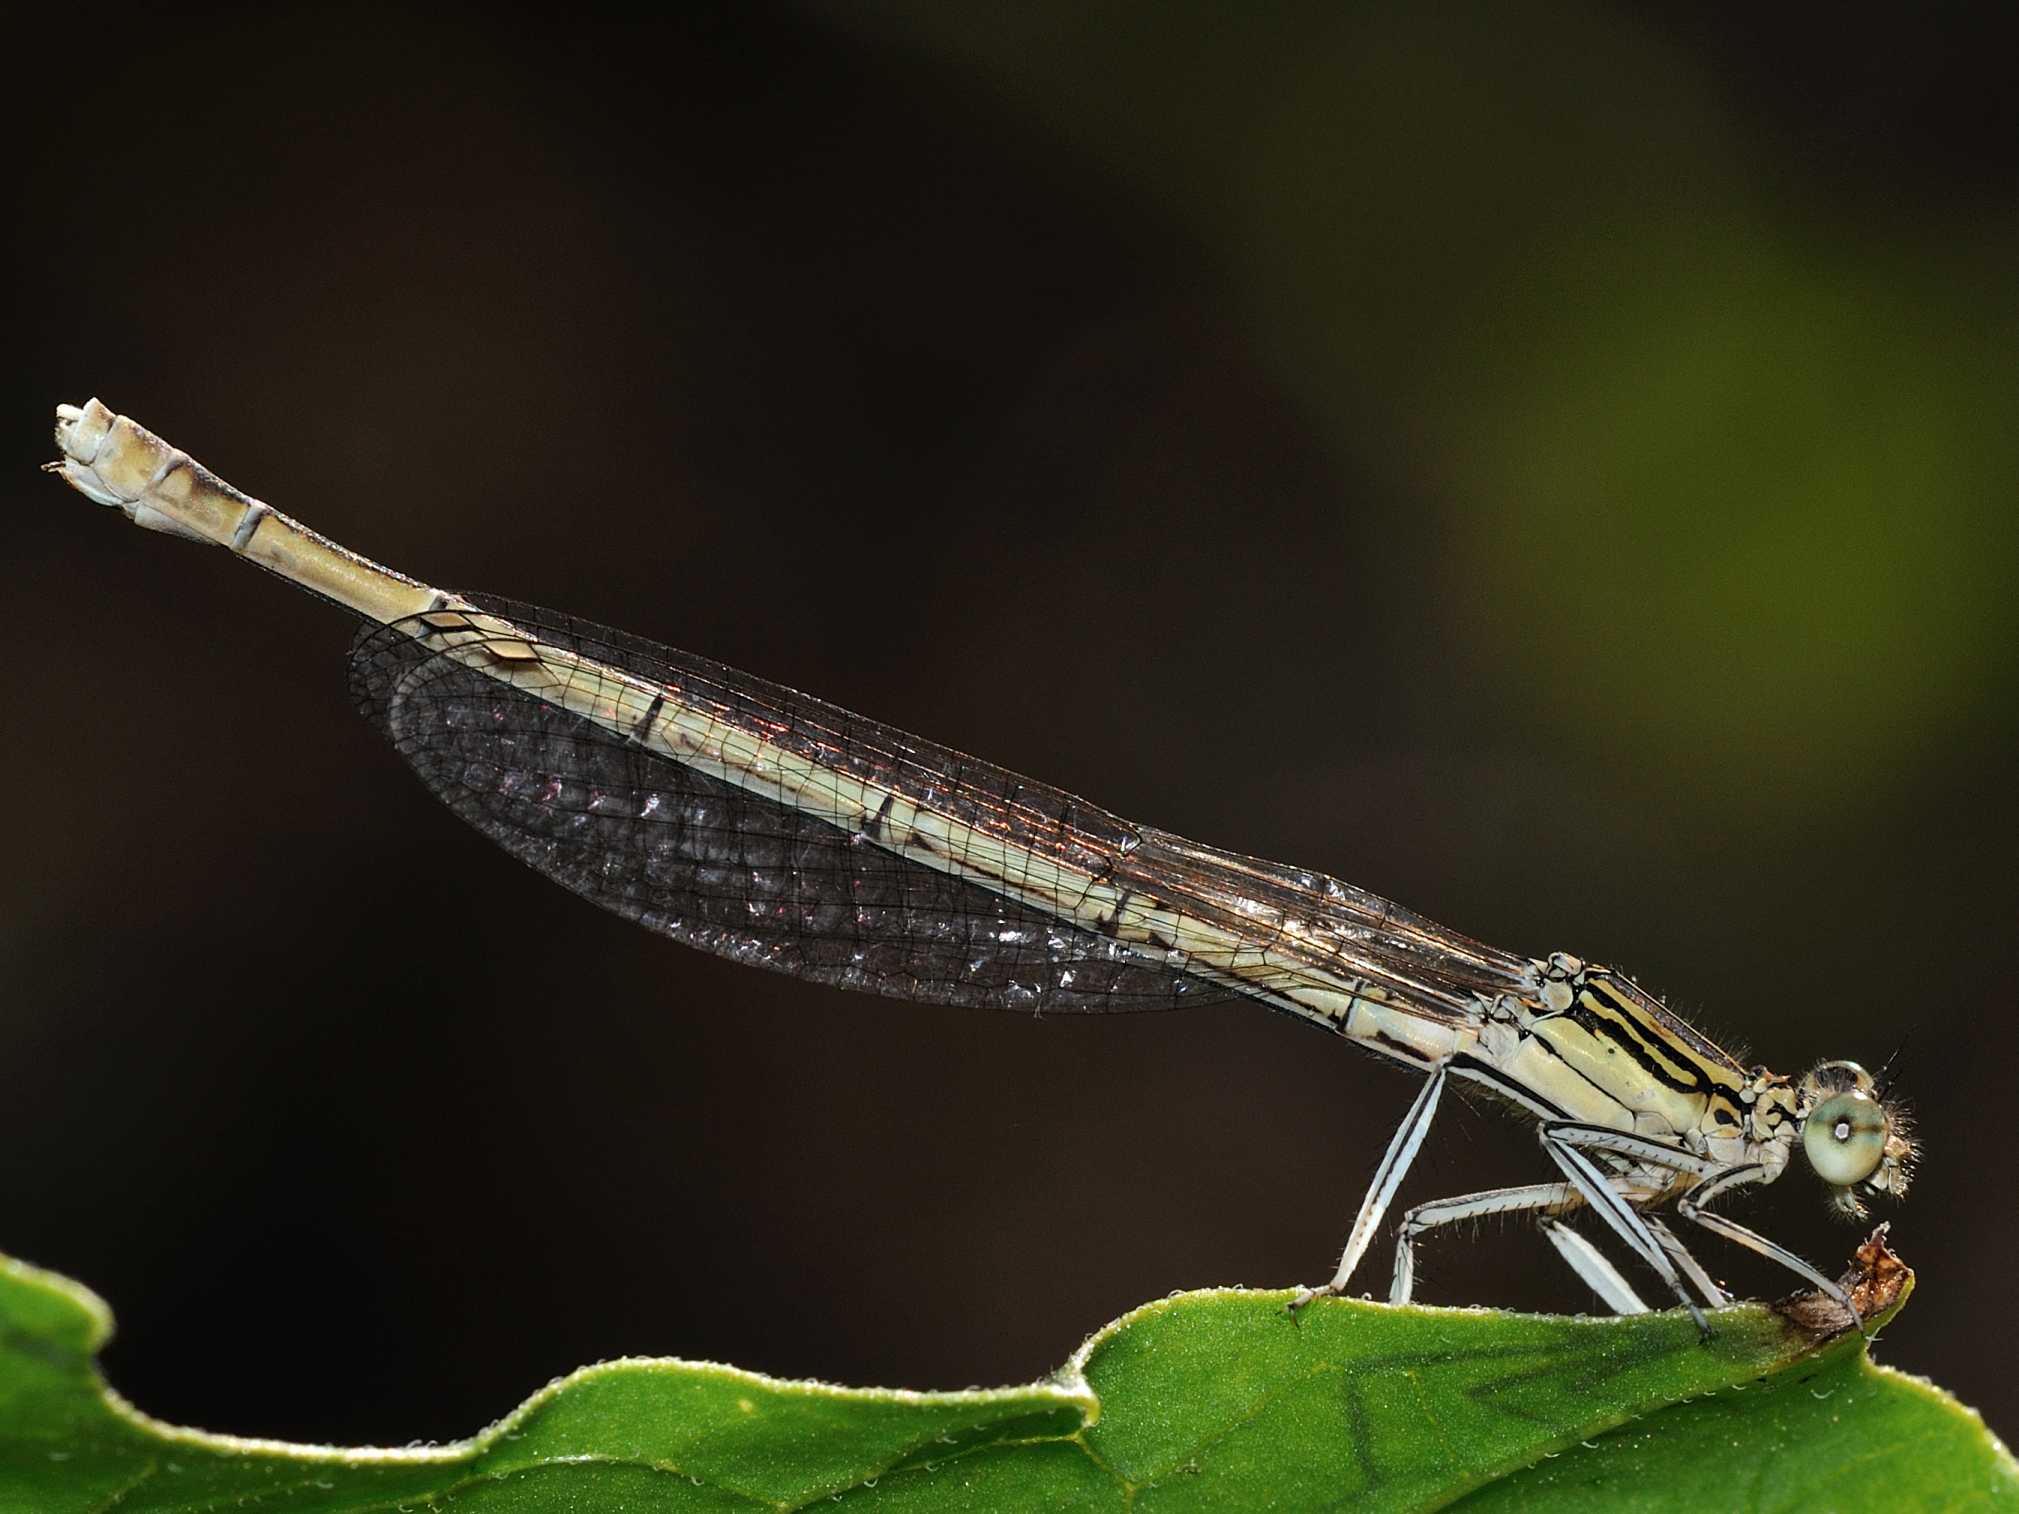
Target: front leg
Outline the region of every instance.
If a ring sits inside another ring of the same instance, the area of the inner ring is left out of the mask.
[[[1718,1236],[1734,1242],[1777,1262],[1809,1282],[1845,1309],[1862,1333],[1863,1317],[1846,1290],[1796,1254],[1752,1230],[1721,1215],[1706,1212],[1704,1206],[1728,1190],[1765,1179],[1765,1169],[1756,1163],[1729,1169],[1678,1200],[1676,1210],[1681,1217]]]

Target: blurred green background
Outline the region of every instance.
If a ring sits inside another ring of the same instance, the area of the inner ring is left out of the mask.
[[[345,705],[342,618],[215,554],[138,533],[37,476],[51,405],[96,394],[337,539],[446,586],[521,595],[748,666],[1212,842],[1325,869],[1502,945],[1609,961],[1775,1068],[1894,1054],[1928,1152],[1892,1237],[1923,1285],[1880,1351],[2019,1427],[2005,1286],[2019,1234],[2005,1168],[2019,1004],[2014,864],[2019,113],[1994,25],[1645,9],[915,5],[698,9],[642,26],[524,11],[108,13],[20,43],[44,72],[13,105],[32,225],[20,240],[1,605],[16,814],[0,938],[0,1064],[11,1071],[1,1247],[97,1286],[121,1316],[112,1380],[152,1413],[245,1433],[392,1441],[466,1433],[560,1370],[621,1352],[712,1357],[783,1374],[936,1388],[1037,1376],[1115,1312],[1179,1286],[1320,1280],[1412,1084],[1340,1046],[1252,1010],[1050,1024],[860,999],[730,967],[636,932],[522,872],[437,809]],[[1425,1299],[1585,1307],[1541,1240],[1519,1227],[1425,1251]],[[1444,1118],[1409,1198],[1534,1177],[1522,1128],[1460,1108]],[[1798,1170],[1742,1214],[1833,1269],[1853,1245]],[[1753,1293],[1789,1280],[1722,1251],[1712,1269]]]

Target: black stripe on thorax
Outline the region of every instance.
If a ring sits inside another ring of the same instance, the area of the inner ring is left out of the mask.
[[[1637,1002],[1604,977],[1587,976],[1575,1000],[1562,1015],[1595,1038],[1608,1042],[1630,1057],[1645,1074],[1663,1086],[1682,1093],[1712,1097],[1727,1090],[1715,1076],[1715,1068],[1683,1037],[1673,1034],[1674,1024],[1650,1004]]]

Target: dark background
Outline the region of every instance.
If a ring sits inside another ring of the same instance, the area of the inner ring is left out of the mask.
[[[1242,1008],[1052,1024],[852,997],[709,960],[607,917],[511,864],[434,804],[347,704],[343,617],[218,553],[136,531],[40,476],[51,405],[97,395],[338,540],[448,587],[521,595],[748,666],[1216,843],[1324,868],[1497,943],[1612,962],[1777,1069],[1895,1052],[1928,1152],[1893,1234],[1921,1286],[1879,1355],[1953,1386],[2009,1438],[2015,969],[2014,616],[2019,140],[2004,39],[1966,29],[1574,8],[1525,17],[1284,7],[1238,21],[1186,8],[738,8],[642,28],[523,15],[77,13],[22,45],[12,159],[24,213],[8,374],[0,624],[11,862],[0,919],[1,1249],[89,1282],[118,1312],[110,1379],[152,1413],[217,1429],[349,1442],[467,1434],[558,1372],[617,1353],[677,1355],[857,1383],[949,1387],[1042,1375],[1115,1313],[1182,1286],[1320,1281],[1413,1082],[1287,1021]],[[1541,1240],[1517,1228],[1425,1252],[1425,1299],[1585,1307]],[[1539,1172],[1524,1129],[1462,1106],[1444,1116],[1409,1199]],[[1801,1167],[1740,1211],[1834,1270],[1854,1245]],[[1711,1266],[1752,1293],[1792,1283],[1707,1240]]]

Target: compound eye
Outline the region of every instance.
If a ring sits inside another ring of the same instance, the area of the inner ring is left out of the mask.
[[[1844,1188],[1869,1178],[1879,1165],[1885,1149],[1888,1123],[1884,1108],[1864,1093],[1852,1091],[1837,1094],[1812,1109],[1803,1126],[1803,1147],[1810,1164],[1825,1182]]]

